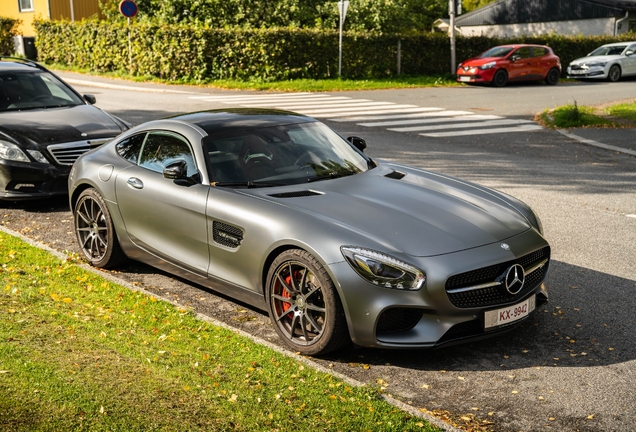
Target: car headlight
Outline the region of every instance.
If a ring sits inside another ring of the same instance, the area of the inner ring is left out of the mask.
[[[0,140],[0,159],[11,160],[15,161],[28,162],[30,161],[26,154],[16,145],[9,142]]]
[[[598,62],[596,63],[588,63],[587,66],[590,67],[603,67],[608,63],[606,62]]]
[[[27,151],[37,162],[44,163],[49,163],[47,159],[43,156],[41,152],[37,150],[27,150]]]
[[[478,67],[481,70],[485,70],[493,68],[496,64],[495,60],[484,64]]]
[[[376,285],[388,288],[403,290],[419,290],[426,280],[426,276],[424,272],[410,265],[388,255],[378,252],[372,250],[348,246],[342,246],[341,250],[344,256],[353,269],[364,279]]]

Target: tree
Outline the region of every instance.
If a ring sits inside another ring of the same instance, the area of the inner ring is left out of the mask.
[[[480,8],[496,1],[497,0],[462,0],[462,5],[465,12],[469,12],[476,9]]]

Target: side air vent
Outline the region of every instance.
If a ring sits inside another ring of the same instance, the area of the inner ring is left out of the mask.
[[[305,197],[309,196],[321,195],[323,194],[309,190],[304,190],[300,191],[297,191],[272,194],[268,196],[279,198],[290,198]]]
[[[385,176],[385,177],[399,180],[405,177],[406,175],[407,174],[398,171],[394,171],[386,175]]]
[[[243,239],[243,232],[240,228],[223,223],[222,222],[214,221],[213,224],[213,240],[217,243],[224,246],[231,248],[237,248],[241,243]]]

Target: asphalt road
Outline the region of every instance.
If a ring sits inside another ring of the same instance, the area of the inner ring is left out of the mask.
[[[633,315],[636,305],[636,157],[584,145],[551,130],[439,138],[424,137],[414,133],[400,133],[381,128],[369,128],[346,122],[326,122],[343,135],[355,134],[366,137],[371,157],[386,159],[439,171],[496,188],[520,198],[532,206],[541,217],[553,251],[551,269],[547,281],[551,300],[508,335],[482,342],[432,351],[398,351],[347,349],[317,361],[359,381],[386,386],[386,392],[421,409],[449,411],[461,427],[464,417],[498,431],[534,430],[585,431],[636,431],[636,323]],[[357,98],[432,106],[453,109],[484,109],[509,118],[527,119],[543,109],[577,100],[581,104],[599,104],[636,97],[634,81],[611,84],[520,85],[498,89],[468,87],[345,93]],[[266,316],[220,296],[132,262],[116,272],[118,276],[275,343],[277,338]],[[61,250],[78,251],[72,232],[72,219],[64,199],[36,203],[0,204],[0,224]],[[80,92],[96,94],[99,106],[135,123],[180,112],[221,107],[220,103],[191,98],[185,93],[137,92],[75,85]],[[203,89],[184,89],[196,93],[221,93]],[[168,87],[145,85],[158,91]]]

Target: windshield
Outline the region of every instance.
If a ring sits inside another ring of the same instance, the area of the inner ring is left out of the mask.
[[[599,56],[620,55],[624,51],[627,45],[621,45],[617,46],[601,46],[588,55],[590,56]]]
[[[219,186],[244,186],[251,187],[296,184],[351,175],[366,171],[369,167],[369,161],[354,149],[350,144],[328,127],[318,122],[312,122],[263,128],[249,129],[211,136],[204,139],[205,149],[208,156],[211,180]]]
[[[478,58],[504,57],[508,55],[512,50],[513,52],[514,47],[495,47],[481,54]]]
[[[51,74],[43,71],[0,71],[0,111],[16,111],[28,109],[54,108],[72,106],[83,104],[82,100],[66,86]]]

